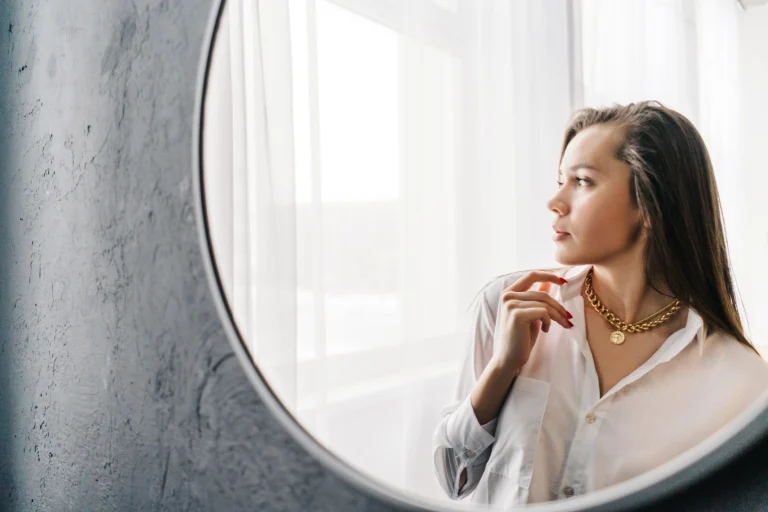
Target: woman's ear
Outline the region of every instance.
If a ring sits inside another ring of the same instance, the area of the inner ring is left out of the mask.
[[[641,217],[642,223],[644,230],[650,230],[651,226],[651,225],[649,217],[641,212]]]

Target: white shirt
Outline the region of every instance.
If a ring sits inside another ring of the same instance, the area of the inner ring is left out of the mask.
[[[567,329],[552,320],[549,332],[540,332],[529,358],[514,383],[497,417],[481,427],[470,403],[470,393],[491,357],[501,292],[528,271],[522,271],[503,276],[485,286],[471,325],[468,352],[461,369],[454,402],[445,407],[433,437],[434,469],[441,486],[451,499],[470,497],[471,502],[505,506],[548,501],[582,494],[618,483],[648,471],[690,449],[728,423],[768,389],[768,366],[758,354],[728,335],[717,333],[706,336],[701,317],[690,307],[686,326],[669,336],[651,358],[600,397],[598,378],[589,344],[585,338],[584,304],[580,292],[590,264],[554,271],[568,280],[566,284],[552,286],[549,291],[573,316],[574,327]],[[459,477],[467,467],[467,482],[458,494]]]

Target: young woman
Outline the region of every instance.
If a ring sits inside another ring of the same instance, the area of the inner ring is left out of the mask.
[[[702,137],[687,118],[655,101],[606,108],[578,110],[568,125],[562,146],[557,192],[546,205],[554,214],[555,258],[564,268],[514,272],[497,278],[482,288],[470,331],[471,337],[453,402],[445,407],[433,438],[434,462],[437,479],[450,498],[506,506],[567,498],[616,484],[648,471],[690,449],[728,423],[768,389],[768,366],[744,335],[735,297],[717,189],[710,159]]]

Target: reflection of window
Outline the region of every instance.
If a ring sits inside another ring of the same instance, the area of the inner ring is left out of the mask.
[[[457,57],[439,43],[445,31],[436,36],[414,24],[414,16],[387,3],[316,1],[290,3],[291,25],[296,211],[297,325],[296,416],[322,442],[329,444],[340,457],[389,481],[444,499],[432,475],[429,439],[443,404],[449,400],[459,360],[461,313],[467,307],[457,299],[457,207],[458,151],[456,147]],[[371,445],[370,424],[363,434],[356,420],[377,419],[382,439]],[[442,0],[425,12],[454,16],[458,1]],[[414,437],[427,439],[416,447],[408,446]],[[435,409],[425,415],[422,400]],[[432,390],[420,399],[420,388]],[[416,1],[406,5],[419,11]]]
[[[398,198],[399,126],[399,36],[391,30],[325,1],[318,1],[316,5],[317,42],[316,46],[317,88],[317,99],[322,201],[327,203],[394,200]],[[297,202],[309,202],[312,196],[311,145],[309,126],[310,117],[308,95],[310,87],[306,64],[309,58],[304,32],[293,30],[293,56],[298,65],[294,65],[297,196]]]
[[[404,344],[394,361],[418,356],[410,347],[434,335],[456,335],[455,310],[460,309],[453,298],[455,271],[450,255],[455,249],[453,221],[445,213],[453,210],[454,155],[450,153],[453,126],[452,59],[433,46],[427,47],[381,24],[328,2],[318,1],[314,18],[298,4],[291,4],[294,105],[294,131],[297,214],[298,330],[299,361]],[[432,299],[427,298],[430,282],[441,283],[447,291]],[[424,354],[421,364],[425,375],[440,358]],[[457,364],[453,341],[444,353]],[[316,46],[306,38],[316,35]],[[357,385],[365,386],[364,373]],[[433,257],[430,251],[447,256]]]
[[[399,121],[398,61],[399,37],[395,32],[325,1],[316,2],[316,52],[308,53],[305,30],[292,30],[294,69],[294,115],[296,167],[298,299],[298,360],[302,361],[400,343],[400,302],[396,287],[398,267]],[[294,6],[294,19],[305,14]],[[316,296],[322,296],[322,310],[316,303]],[[313,140],[312,121],[316,130]]]
[[[396,294],[344,294],[339,296],[327,295],[325,299],[326,311],[327,355],[331,356],[369,350],[393,344],[400,343],[399,312],[398,300]],[[314,327],[314,315],[312,293],[303,289],[298,295],[298,361],[302,362],[317,357],[316,349],[311,334]]]

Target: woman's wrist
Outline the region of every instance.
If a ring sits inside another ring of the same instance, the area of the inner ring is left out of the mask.
[[[519,374],[522,366],[514,362],[506,361],[502,361],[495,358],[492,358],[488,366],[492,372],[505,375],[509,375],[515,377]]]
[[[497,360],[492,360],[484,370],[470,395],[470,402],[478,422],[483,425],[496,418],[519,372],[519,368],[515,365],[511,365]]]

